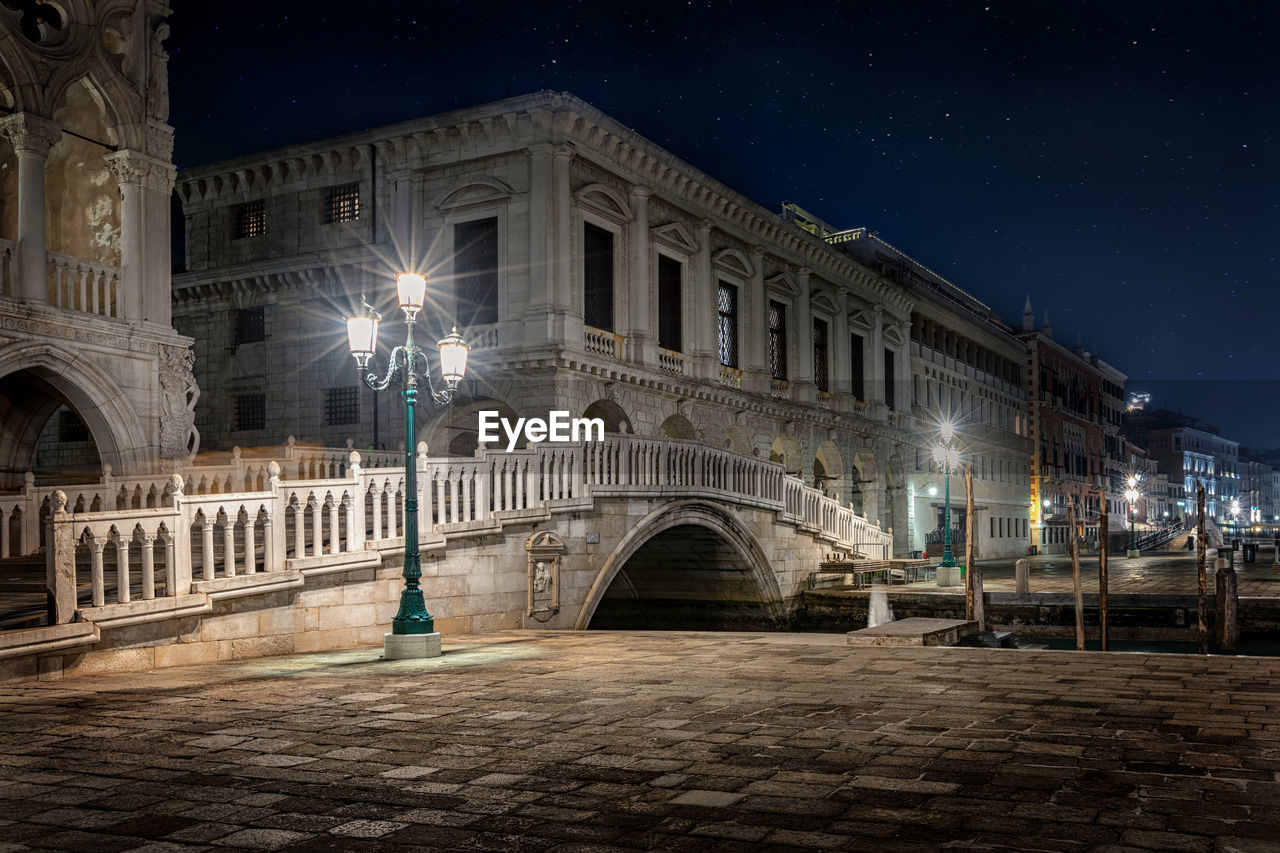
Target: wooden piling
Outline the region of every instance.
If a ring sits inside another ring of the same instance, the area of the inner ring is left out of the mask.
[[[1083,615],[1083,600],[1079,565],[1078,542],[1076,527],[1075,500],[1068,498],[1069,551],[1072,568],[1075,606],[1076,650],[1086,650]]]
[[[1100,648],[1103,652],[1108,650],[1109,635],[1108,608],[1108,558],[1109,516],[1105,509],[1105,496],[1102,501],[1104,509],[1100,519],[1099,530],[1099,630]]]
[[[1208,654],[1208,632],[1206,606],[1207,583],[1206,570],[1205,505],[1205,492],[1203,484],[1197,484],[1196,491],[1197,515],[1197,529],[1196,540],[1198,593],[1197,602],[1198,652],[1203,655]]]

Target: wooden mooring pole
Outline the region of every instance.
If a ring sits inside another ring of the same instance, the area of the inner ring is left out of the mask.
[[[1076,527],[1076,516],[1074,499],[1068,499],[1069,550],[1073,577],[1075,608],[1076,650],[1086,650],[1083,615],[1083,600],[1079,565],[1078,542]]]
[[[1198,652],[1203,655],[1208,654],[1208,633],[1206,603],[1207,586],[1206,567],[1205,506],[1205,492],[1203,484],[1197,484],[1196,492],[1197,512],[1197,530],[1196,539],[1198,592],[1197,601]]]
[[[1099,532],[1099,630],[1100,648],[1103,652],[1108,650],[1109,631],[1108,618],[1108,556],[1109,516],[1105,509],[1105,496],[1102,501],[1104,509],[1100,519]]]

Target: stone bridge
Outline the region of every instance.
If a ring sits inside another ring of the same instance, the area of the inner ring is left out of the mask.
[[[403,462],[384,453],[371,468],[352,450],[303,450],[289,445],[278,461],[236,455],[227,466],[192,469],[186,477],[136,478],[54,490],[29,486],[20,494],[1,498],[5,555],[35,551],[43,517],[49,624],[0,633],[0,675],[11,678],[55,677],[62,671],[139,668],[380,642],[398,605],[405,511]],[[421,444],[416,457],[424,593],[439,630],[448,633],[531,627],[568,629],[643,623],[658,628],[671,609],[692,608],[778,619],[791,610],[810,573],[830,553],[887,558],[893,537],[772,463],[687,441],[608,435],[604,441],[577,445],[541,444],[517,451],[479,450],[474,458],[429,458]]]

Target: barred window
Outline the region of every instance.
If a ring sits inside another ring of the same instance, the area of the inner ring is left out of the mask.
[[[265,430],[266,422],[266,398],[264,393],[241,395],[235,397],[235,430],[240,431]]]
[[[670,351],[680,351],[682,346],[682,296],[681,292],[682,264],[675,260],[664,255],[658,255],[658,294],[659,346]]]
[[[236,312],[235,339],[236,345],[265,341],[265,316],[264,307],[260,307],[241,309]]]
[[[782,380],[787,380],[786,329],[786,305],[770,300],[769,305],[768,321],[770,371],[773,379]]]
[[[496,323],[499,319],[498,264],[498,238],[497,219],[495,217],[455,224],[454,228],[456,319],[457,327],[464,329],[477,325]]]
[[[359,183],[352,183],[328,189],[324,222],[328,224],[353,221],[358,220],[360,211]]]
[[[737,313],[737,288],[724,282],[719,282],[717,298],[718,340],[719,360],[722,365],[738,368]]]
[[[86,424],[77,412],[64,407],[59,413],[58,432],[60,442],[86,442],[92,439]]]
[[[818,389],[825,392],[829,391],[828,339],[827,335],[828,329],[826,321],[815,318],[813,322],[813,343],[814,375],[815,383]]]
[[[239,205],[235,210],[235,235],[237,239],[262,236],[266,231],[266,219],[265,202],[261,200]]]
[[[614,331],[614,235],[609,231],[589,223],[584,223],[584,321],[586,325],[606,331]]]
[[[359,386],[347,386],[327,389],[325,397],[325,421],[328,426],[359,424]]]

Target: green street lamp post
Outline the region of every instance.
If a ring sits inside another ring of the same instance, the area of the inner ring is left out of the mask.
[[[437,388],[431,377],[430,364],[426,354],[414,341],[414,328],[425,299],[426,279],[417,273],[402,273],[396,277],[399,306],[405,315],[406,343],[391,350],[387,372],[380,380],[368,367],[375,353],[381,316],[372,310],[362,295],[361,310],[358,315],[346,318],[349,350],[355,359],[363,382],[374,391],[384,391],[398,380],[403,386],[402,396],[405,404],[405,546],[403,572],[404,584],[397,613],[392,622],[392,632],[384,637],[384,658],[389,659],[432,657],[440,654],[440,636],[434,630],[434,620],[427,611],[420,586],[421,572],[418,538],[418,503],[415,450],[415,416],[419,379],[419,363],[432,401],[440,405],[448,404],[465,373],[469,348],[455,329],[438,343],[441,388]]]
[[[953,469],[958,469],[960,459],[959,452],[952,445],[955,434],[954,425],[949,421],[945,421],[940,428],[941,443],[934,446],[932,452],[934,461],[942,468],[944,475],[944,552],[942,560],[938,567],[938,586],[951,586],[957,583],[953,570],[957,565],[952,549],[949,479]]]
[[[1127,479],[1127,487],[1123,494],[1128,504],[1130,527],[1130,539],[1127,557],[1131,558],[1141,556],[1136,544],[1135,524],[1136,506],[1141,494],[1138,488],[1139,482],[1138,476],[1134,475]]]

